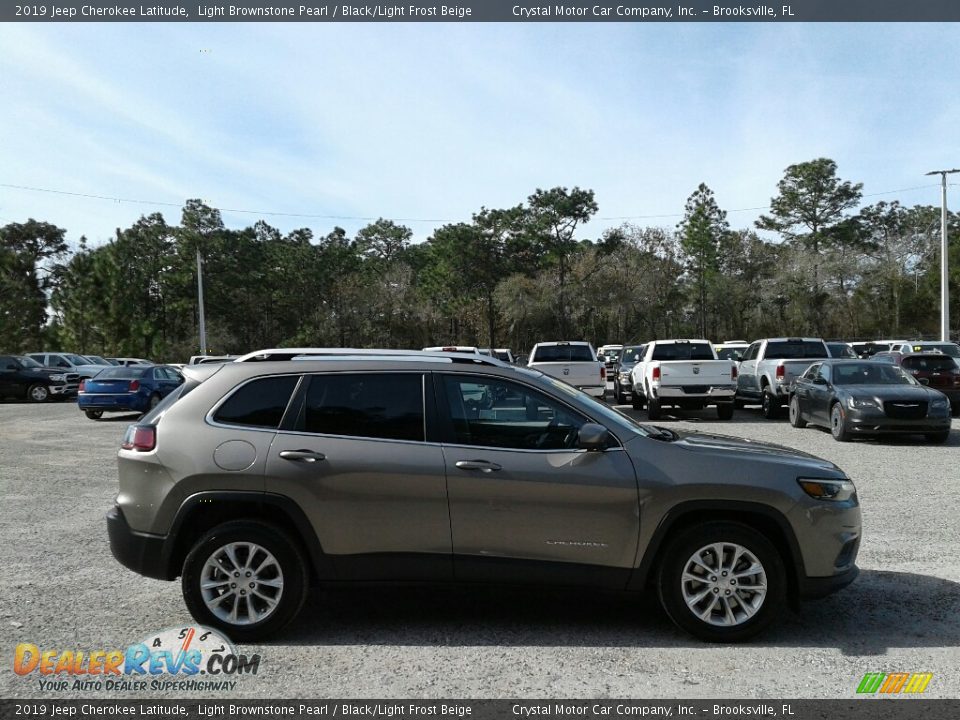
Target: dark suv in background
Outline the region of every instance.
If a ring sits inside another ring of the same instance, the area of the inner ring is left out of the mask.
[[[219,628],[238,641],[274,634],[298,614],[311,584],[372,581],[564,584],[633,591],[654,590],[675,624],[707,641],[742,641],[767,627],[791,600],[828,594],[855,580],[861,516],[854,484],[835,464],[796,451],[756,442],[642,425],[567,384],[534,370],[518,369],[484,356],[423,353],[304,358],[281,361],[265,352],[250,360],[185,370],[186,382],[126,433],[119,455],[120,491],[106,521],[113,553],[122,564],[146,576],[168,580],[180,577],[185,604],[200,624]]]
[[[26,399],[33,402],[45,402],[54,398],[67,398],[76,396],[80,378],[78,374],[44,367],[30,357],[15,355],[0,355],[0,398]]]

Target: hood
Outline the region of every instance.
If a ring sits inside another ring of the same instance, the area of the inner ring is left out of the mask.
[[[894,401],[927,402],[941,396],[940,392],[923,386],[901,385],[880,384],[873,385],[838,386],[846,395],[859,399],[870,399],[880,401]]]
[[[785,446],[748,439],[709,433],[693,432],[675,432],[680,436],[673,444],[690,452],[713,454],[729,460],[736,459],[738,455],[745,461],[765,461],[783,464],[793,464],[804,468],[808,471],[815,470],[844,474],[834,463],[805,452]]]

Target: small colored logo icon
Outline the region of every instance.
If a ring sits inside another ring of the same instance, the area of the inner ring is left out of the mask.
[[[922,694],[933,677],[932,673],[866,673],[855,691],[859,694],[873,694],[877,693],[890,694]]]

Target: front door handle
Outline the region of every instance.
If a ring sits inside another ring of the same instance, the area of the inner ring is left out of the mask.
[[[287,460],[298,462],[304,462],[311,463],[325,460],[325,454],[309,450],[286,450],[279,453],[280,458]]]
[[[456,462],[456,467],[463,470],[478,470],[487,473],[501,470],[501,466],[495,463],[483,460],[463,460]]]

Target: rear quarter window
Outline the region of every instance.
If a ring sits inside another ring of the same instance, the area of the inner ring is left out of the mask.
[[[257,378],[238,387],[216,411],[213,418],[216,422],[225,424],[274,429],[278,428],[300,376],[287,375],[273,377]]]

